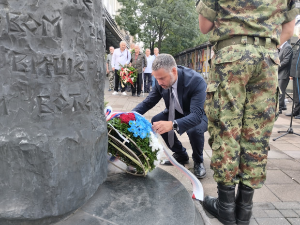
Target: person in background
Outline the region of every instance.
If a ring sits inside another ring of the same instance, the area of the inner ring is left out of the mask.
[[[282,114],[282,110],[286,110],[287,109],[285,103],[285,94],[287,86],[289,82],[290,72],[293,55],[292,48],[292,47],[287,40],[286,42],[285,42],[281,45],[279,49],[279,53],[280,65],[278,71],[278,80],[279,86],[281,90],[281,93],[279,97],[279,114]]]
[[[135,44],[133,43],[130,44],[130,49],[129,50],[130,54],[134,53],[135,49],[133,48],[135,48]],[[127,83],[127,92],[131,92],[131,84],[129,83]]]
[[[131,59],[131,55],[129,51],[129,50],[126,49],[126,43],[125,41],[121,41],[120,44],[120,48],[116,49],[115,50],[112,57],[112,63],[111,61],[112,67],[112,69],[115,73],[115,85],[113,95],[117,95],[120,81],[120,76],[119,78],[118,72],[121,68],[121,66],[125,66],[129,64]],[[121,84],[121,91],[122,95],[127,95],[125,91],[125,85],[127,84],[123,84],[124,87],[123,88]]]
[[[129,51],[131,54],[134,53],[135,49],[135,45],[136,44],[132,43],[131,42]]]
[[[110,53],[107,56],[107,60],[106,67],[109,80],[109,87],[108,91],[112,91],[114,88],[114,70],[113,72],[111,63],[112,59],[112,56],[114,51],[114,47],[113,46],[109,47],[109,49]]]
[[[154,87],[145,100],[136,106],[133,110],[143,115],[152,108],[163,98],[166,106],[166,109],[153,117],[151,121],[153,125],[152,129],[161,135],[168,147],[174,152],[173,157],[181,164],[185,164],[189,163],[189,157],[185,148],[176,136],[175,131],[179,134],[187,133],[193,152],[192,156],[194,163],[194,173],[197,178],[204,178],[206,175],[206,170],[203,163],[204,134],[207,130],[207,118],[203,109],[206,94],[205,91],[206,87],[206,83],[199,73],[185,67],[177,66],[174,58],[168,54],[162,54],[157,56],[152,65],[152,74],[156,79]],[[172,165],[170,161],[166,161],[164,165]]]
[[[298,60],[298,59],[300,52],[300,48],[298,45],[294,52],[291,65],[290,75],[290,79],[293,80],[293,96],[294,106],[293,115],[295,119],[300,119],[300,100],[299,96],[300,92],[300,60],[299,58],[299,63]],[[292,115],[292,111],[291,113],[284,114],[287,116],[291,116]],[[298,63],[298,69],[296,70],[297,65],[297,61]],[[300,40],[300,35],[298,37]],[[298,70],[298,75],[297,73]]]
[[[140,47],[137,45],[135,45],[135,51],[131,56],[131,66],[137,69],[138,73],[137,80],[131,87],[132,91],[132,96],[135,96],[136,93],[138,98],[139,97],[140,97],[142,85],[142,74],[145,69],[147,66],[147,61],[146,57],[144,53],[140,52]]]
[[[218,197],[205,196],[202,207],[224,224],[229,225],[233,224],[244,225],[249,225],[252,213],[254,190],[262,187],[266,179],[266,169],[270,138],[274,123],[278,116],[278,109],[277,105],[280,91],[278,85],[278,67],[280,63],[278,55],[278,48],[293,35],[296,17],[300,12],[296,5],[295,0],[267,0],[245,1],[240,0],[232,1],[198,0],[195,8],[199,14],[199,27],[201,32],[205,34],[211,31],[209,41],[214,46],[215,54],[212,61],[206,93],[205,110],[208,119],[209,143],[212,149],[211,166],[218,189]],[[237,194],[235,194],[235,186],[238,185]]]
[[[154,60],[159,54],[159,50],[156,46],[154,49],[154,56],[153,54]],[[155,78],[152,74],[152,89],[154,87],[155,83]]]
[[[145,92],[148,93],[150,92],[150,88],[152,81],[152,65],[154,58],[154,57],[150,55],[150,49],[147,48],[145,51],[145,53],[147,60],[147,66],[144,72],[144,82]]]

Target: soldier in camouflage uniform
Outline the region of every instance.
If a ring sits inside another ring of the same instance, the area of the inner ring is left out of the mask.
[[[292,36],[295,23],[295,17],[300,13],[293,0],[269,0],[245,1],[237,0],[229,1],[203,0],[197,2],[197,10],[199,14],[199,26],[203,34],[212,31],[210,35],[210,41],[214,46],[215,56],[213,57],[207,89],[207,94],[205,106],[205,111],[209,121],[208,128],[210,135],[209,143],[213,151],[211,161],[211,167],[214,172],[214,178],[218,185],[218,198],[206,196],[203,203],[204,208],[225,224],[249,224],[252,211],[252,201],[254,189],[261,188],[266,178],[266,168],[269,140],[278,111],[278,98],[279,92],[277,75],[279,60],[277,46],[282,44]],[[235,184],[238,184],[237,196],[235,196]]]
[[[106,67],[109,80],[109,91],[115,90],[114,89],[114,70],[113,72],[111,63],[112,59],[112,56],[114,51],[114,47],[111,46],[109,49],[110,50],[110,54],[107,55],[107,60]]]

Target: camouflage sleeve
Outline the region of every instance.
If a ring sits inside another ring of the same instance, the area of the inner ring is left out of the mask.
[[[300,8],[296,7],[296,1],[294,0],[290,0],[288,4],[288,8],[284,15],[285,16],[285,20],[284,20],[283,24],[286,23],[287,23],[295,19],[298,14],[300,14]]]
[[[197,12],[207,19],[212,22],[214,22],[215,19],[217,14],[216,12],[215,5],[216,1],[214,0],[201,0],[197,6],[196,9]]]

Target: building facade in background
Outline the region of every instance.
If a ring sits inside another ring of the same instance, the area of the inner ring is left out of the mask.
[[[120,41],[126,41],[128,48],[133,39],[129,34],[129,33],[119,28],[117,24],[116,25],[115,17],[118,13],[118,10],[122,7],[120,3],[116,0],[103,0],[104,11],[105,23],[106,44],[106,50],[108,51],[110,46],[112,46],[118,49]]]

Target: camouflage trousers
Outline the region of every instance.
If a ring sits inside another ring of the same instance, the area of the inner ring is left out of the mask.
[[[108,73],[109,83],[109,89],[114,90],[114,73],[115,72],[111,71]]]
[[[279,61],[277,49],[268,49],[262,46],[246,45],[234,45],[220,49],[213,58],[207,88],[207,95],[205,105],[205,109],[208,119],[209,143],[212,149],[211,168],[214,172],[214,178],[216,182],[228,185],[238,184],[240,182],[253,188],[261,188],[266,178],[266,168],[269,143],[269,139],[272,131],[273,125],[278,115],[278,101],[279,97],[278,78],[278,67]]]

